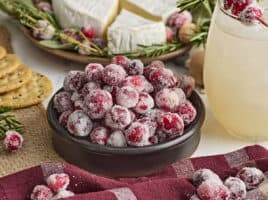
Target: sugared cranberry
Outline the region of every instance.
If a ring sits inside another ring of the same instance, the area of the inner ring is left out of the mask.
[[[82,96],[85,97],[89,94],[92,90],[101,89],[101,85],[99,83],[95,82],[90,82],[86,83],[83,87],[81,91]]]
[[[195,186],[199,186],[200,185],[204,182],[210,180],[214,182],[217,182],[218,184],[222,184],[222,182],[219,176],[211,170],[209,169],[200,169],[196,171],[195,171],[193,175],[193,182]]]
[[[81,30],[83,33],[87,38],[91,39],[95,37],[95,31],[93,27],[94,26],[86,26],[88,27],[83,27]]]
[[[137,104],[134,109],[135,111],[136,112],[140,114],[144,114],[150,110],[154,107],[154,101],[152,97],[147,93],[143,92],[142,91],[139,95],[139,99]]]
[[[251,4],[256,1],[254,0],[233,0],[232,10],[232,14],[237,15],[238,15],[244,10]]]
[[[145,77],[149,79],[149,76],[152,71],[159,68],[164,68],[165,66],[165,64],[161,61],[157,60],[155,61],[154,61],[149,65],[144,68],[144,73],[143,73]]]
[[[163,113],[164,113],[164,111],[159,109],[152,109],[150,110],[143,115],[150,118],[153,120],[157,120],[158,116]]]
[[[142,75],[144,70],[144,65],[141,60],[137,59],[133,59],[135,60],[131,60],[127,69],[127,73],[130,75]]]
[[[80,71],[70,71],[66,77],[65,76],[64,83],[64,89],[67,91],[78,91],[82,88],[86,81],[85,74],[84,72]]]
[[[65,198],[74,196],[75,194],[72,192],[67,190],[63,190],[59,192],[50,200],[56,200]]]
[[[83,100],[83,95],[81,93],[77,92],[73,92],[73,94],[71,96],[71,100],[74,102],[79,100]]]
[[[157,122],[154,120],[150,118],[146,117],[142,118],[141,118],[136,121],[139,122],[148,126],[150,134],[150,136],[156,135],[155,134],[157,127]]]
[[[129,86],[125,86],[125,87],[120,88],[118,92],[117,91],[116,99],[116,103],[119,105],[123,106],[127,108],[131,108],[136,106],[139,100],[139,94],[136,89],[133,88]]]
[[[135,122],[131,124],[131,125],[125,132],[127,143],[131,146],[144,146],[152,144],[149,141],[150,136],[150,132],[148,126],[144,124],[137,122]]]
[[[183,120],[185,125],[187,125],[194,121],[195,117],[196,119],[197,112],[195,108],[190,101],[188,101],[188,100],[184,102],[179,105],[177,109],[177,112]]]
[[[184,124],[183,120],[178,114],[174,113],[167,112],[167,113],[160,114],[157,120],[158,124],[158,126],[161,130],[167,134],[169,138],[171,138],[182,135],[184,131]]]
[[[113,100],[111,94],[108,92],[104,90],[96,89],[98,90],[93,90],[85,97],[84,102],[84,107],[86,112],[90,117],[92,119],[100,119],[104,117],[107,111],[108,111],[112,108],[113,104]]]
[[[103,127],[98,127],[96,128],[91,132],[90,137],[92,143],[102,145],[106,145],[108,138],[109,134],[109,130],[107,128]]]
[[[178,12],[172,15],[169,20],[168,23],[169,26],[174,27],[178,29],[179,29],[185,24],[187,24],[192,22],[192,16],[190,12],[188,11],[184,11],[179,13]]]
[[[108,146],[117,147],[126,147],[127,145],[126,139],[123,132],[121,131],[116,131],[112,133],[109,137],[107,143]]]
[[[190,97],[192,93],[195,88],[195,81],[193,77],[185,75],[180,75],[178,78],[177,87],[181,88],[184,92],[187,97]]]
[[[106,84],[114,86],[119,86],[125,78],[127,76],[126,72],[122,66],[114,64],[109,64],[111,65],[106,66],[103,71],[103,80]]]
[[[128,57],[122,56],[115,56],[114,58],[113,56],[112,63],[114,64],[122,66],[124,69],[128,69],[128,67],[130,63],[130,59],[126,58]]]
[[[229,189],[230,193],[230,198],[229,196],[228,200],[244,200],[246,197],[247,192],[246,190],[246,186],[244,182],[241,179],[233,177],[229,177],[225,182],[225,186]]]
[[[252,167],[253,168],[248,167],[244,167],[238,172],[237,177],[239,178],[245,183],[248,190],[254,189],[258,187],[264,180],[265,177],[262,171],[256,168]]]
[[[174,39],[175,35],[173,31],[170,27],[166,27],[166,31],[167,39],[168,42],[172,42]]]
[[[199,195],[194,194],[196,195],[191,196],[190,200],[202,200],[197,196]]]
[[[22,135],[15,131],[7,131],[5,134],[3,142],[3,145],[4,149],[11,152],[16,151],[22,147],[23,143],[23,139]]]
[[[147,86],[146,83],[147,85],[146,81],[149,82],[144,78],[146,77],[139,75],[135,75],[137,76],[129,76],[122,82],[122,86],[129,86],[135,89],[139,92],[140,92],[144,91],[146,86]]]
[[[54,104],[54,108],[56,108],[56,110],[60,113],[70,110],[73,110],[74,108],[73,102],[72,102],[71,98],[71,94],[68,92],[63,92],[65,91],[61,92],[60,92],[54,96],[53,102]]]
[[[164,142],[168,139],[169,139],[167,134],[163,131],[161,129],[157,129],[156,132],[156,136],[158,137],[158,141],[160,142]]]
[[[137,118],[137,116],[133,111],[129,110],[131,115],[131,120],[132,122],[136,120]]]
[[[118,105],[114,105],[111,110],[106,114],[105,118],[105,122],[106,126],[107,126],[113,129],[117,129],[122,130],[126,127],[131,123],[131,115],[130,111],[126,108]]]
[[[153,135],[155,136],[151,136],[149,139],[150,143],[153,144],[158,144],[159,143],[159,139],[157,135]]]
[[[253,25],[257,23],[257,19],[261,18],[263,15],[263,11],[260,7],[254,6],[249,6],[245,8],[246,9],[242,11],[239,15],[239,20],[243,23],[247,25]]]
[[[88,64],[85,69],[85,74],[87,81],[92,82],[101,82],[102,80],[102,76],[104,68],[101,64],[95,63],[90,63],[92,64]]]
[[[197,190],[198,196],[203,200],[228,200],[230,193],[227,187],[222,184],[219,184],[219,183],[212,180],[207,180],[200,185]]]
[[[51,199],[53,196],[53,191],[52,193],[51,189],[44,185],[38,185],[36,186],[35,186],[32,192],[30,197],[31,199],[32,200],[51,200]]]
[[[59,173],[61,174],[53,174],[48,177],[46,181],[46,182],[48,186],[52,191],[57,192],[61,191],[66,190],[70,182],[70,180],[69,175],[64,173]]]
[[[93,124],[90,118],[82,111],[79,110],[74,112],[69,116],[67,124],[67,127],[69,132],[74,135],[77,136],[83,137],[88,135],[91,131],[93,127]]]
[[[185,96],[183,91],[181,89],[181,94],[173,89],[167,88],[165,88],[156,93],[155,98],[156,105],[161,109],[166,111],[175,112],[179,105],[185,100]],[[177,89],[179,89],[178,87]]]
[[[160,90],[164,88],[174,87],[176,84],[177,80],[172,71],[168,69],[164,68],[160,68],[153,70],[150,74],[149,79],[152,84],[156,90]]]
[[[104,87],[103,85],[103,90],[105,90],[109,92],[112,96],[114,102],[116,102],[116,97],[118,92],[120,88],[118,86],[114,86],[106,85]]]
[[[67,125],[68,119],[72,112],[72,111],[69,110],[64,112],[60,115],[59,120],[59,122],[61,126],[66,127]]]

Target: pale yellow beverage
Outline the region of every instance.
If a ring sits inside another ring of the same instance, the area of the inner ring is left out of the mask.
[[[246,26],[234,19],[228,16],[219,10],[219,3],[214,14],[207,45],[206,53],[204,74],[205,86],[209,101],[209,105],[212,110],[215,117],[230,134],[237,136],[243,139],[253,141],[268,140],[268,28],[260,24],[252,26]]]

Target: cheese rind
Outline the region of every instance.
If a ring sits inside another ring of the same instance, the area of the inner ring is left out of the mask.
[[[108,47],[111,53],[117,54],[136,51],[140,49],[139,45],[147,45],[149,46],[155,44],[162,44],[166,42],[166,30],[164,22],[156,22],[148,20],[123,9],[120,14],[113,23],[108,29],[107,38],[108,36]]]
[[[77,28],[86,27],[90,25],[93,26],[97,36],[100,37],[105,36],[108,26],[112,23],[118,12],[119,6],[119,0],[52,0],[53,10],[54,8],[55,14],[58,21],[62,28]]]

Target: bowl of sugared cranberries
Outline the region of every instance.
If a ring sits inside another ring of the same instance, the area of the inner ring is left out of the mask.
[[[85,67],[85,71],[70,71],[65,78],[63,86],[53,97],[48,106],[48,120],[53,130],[52,139],[55,150],[67,161],[96,174],[112,177],[134,177],[150,174],[176,161],[190,156],[198,146],[200,139],[200,129],[204,121],[205,111],[201,98],[194,89],[194,82],[193,78],[182,74],[176,75],[160,61],[155,61],[145,67],[140,60],[131,60],[123,56],[116,56],[110,65],[104,66],[97,63],[91,63]]]

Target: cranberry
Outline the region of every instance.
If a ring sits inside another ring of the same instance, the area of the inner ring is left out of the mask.
[[[71,197],[75,195],[73,192],[67,190],[63,190],[59,192],[50,200],[56,200],[64,198]]]
[[[195,81],[193,77],[185,75],[180,75],[178,78],[177,87],[181,88],[184,92],[187,97],[190,97],[192,93],[195,88]]]
[[[180,93],[172,89],[168,88],[165,88],[156,93],[155,98],[156,105],[161,109],[166,111],[175,112],[179,105],[185,100],[185,96],[182,90],[180,95],[177,95]]]
[[[72,111],[69,110],[64,112],[60,115],[59,120],[59,122],[61,126],[66,127],[67,125],[68,119],[72,112]]]
[[[72,93],[71,98],[72,102],[78,101],[79,100],[83,100],[83,95],[78,92],[73,92],[73,95]]]
[[[167,27],[166,26],[166,30],[167,40],[168,42],[172,42],[174,40],[175,36],[174,32],[171,28]]]
[[[148,117],[152,119],[153,120],[157,120],[158,116],[163,113],[164,113],[164,111],[159,109],[152,109],[150,110],[143,115],[146,117]]]
[[[116,97],[118,92],[120,88],[117,86],[113,86],[105,85],[104,87],[103,85],[103,90],[105,90],[109,92],[112,96],[113,101],[116,102]]]
[[[194,121],[195,117],[196,119],[197,112],[196,110],[190,101],[188,101],[188,100],[184,102],[179,105],[177,109],[177,112],[183,120],[185,125],[187,125]]]
[[[95,82],[90,82],[86,83],[83,87],[81,91],[82,96],[85,97],[89,94],[92,90],[101,89],[101,85],[99,83]]]
[[[222,182],[219,176],[211,170],[209,169],[202,169],[195,171],[193,175],[193,182],[195,186],[199,186],[200,185],[204,182],[209,180],[219,183],[217,184],[222,184]]]
[[[5,134],[3,142],[3,145],[4,149],[11,152],[16,151],[22,147],[23,143],[23,139],[22,135],[15,131],[7,131]]]
[[[140,114],[144,114],[150,110],[154,107],[154,101],[152,97],[147,93],[143,92],[142,91],[139,95],[139,99],[137,104],[135,108],[134,107],[135,112],[139,113]]]
[[[158,124],[158,127],[165,133],[166,133],[169,138],[174,138],[172,137],[180,136],[183,134],[184,130],[184,123],[182,119],[178,114],[174,113],[167,112],[167,113],[160,114],[157,120]]]
[[[36,186],[35,186],[31,194],[31,200],[51,200],[51,199],[53,196],[53,194],[51,190],[47,186],[43,185],[38,185]]]
[[[251,4],[256,0],[235,0],[233,1],[232,10],[232,14],[237,15],[238,15],[244,10]]]
[[[152,118],[145,117],[143,118],[141,118],[136,121],[139,122],[148,126],[150,134],[150,136],[156,135],[155,134],[157,127],[157,123],[156,121],[151,119]]]
[[[250,6],[249,6],[239,14],[239,20],[243,23],[247,25],[252,25],[256,24],[257,20],[258,19],[262,17],[263,15],[263,10],[261,8],[254,6],[256,7]]]
[[[229,189],[230,193],[230,198],[229,196],[228,200],[244,200],[246,197],[246,193],[247,193],[246,189],[246,185],[245,184],[241,179],[233,177],[229,177],[225,182],[225,186]]]
[[[135,75],[137,76],[129,76],[122,82],[122,86],[129,86],[135,89],[139,92],[140,92],[144,91],[145,87],[146,81],[145,77],[140,75]]]
[[[164,68],[165,66],[165,64],[161,61],[155,60],[157,61],[154,61],[149,65],[144,68],[144,76],[149,79],[150,73],[156,69],[160,68]]]
[[[63,92],[65,91],[61,92],[60,92],[54,96],[53,102],[54,104],[54,108],[56,108],[56,110],[60,113],[70,110],[73,110],[74,108],[73,102],[72,102],[71,98],[71,94],[68,92]]]
[[[112,63],[114,64],[122,66],[123,68],[127,70],[129,66],[130,62],[130,59],[126,58],[128,57],[122,56],[115,56],[114,58],[113,56]]]
[[[152,84],[156,90],[160,90],[164,88],[174,87],[176,84],[177,80],[172,71],[168,69],[164,68],[160,68],[153,70],[150,74],[149,79]]]
[[[127,73],[130,75],[141,75],[143,74],[144,66],[144,65],[141,60],[136,59],[131,61],[130,61],[129,65],[127,69]]]
[[[152,144],[149,141],[150,136],[150,132],[148,126],[144,124],[137,122],[135,122],[130,125],[130,126],[125,132],[127,143],[131,146],[144,146]]]
[[[106,145],[108,138],[109,134],[109,130],[107,128],[103,127],[98,127],[96,128],[91,132],[90,137],[92,143],[102,145]]]
[[[68,131],[72,134],[76,136],[84,137],[85,136],[89,135],[93,127],[93,124],[91,120],[83,111],[79,110],[78,110],[76,111],[75,111],[69,116],[67,124]]]
[[[114,105],[111,110],[106,114],[105,118],[105,122],[106,126],[107,126],[113,129],[117,129],[122,130],[128,126],[131,122],[131,115],[130,111],[126,108],[118,105]]]
[[[95,63],[90,63],[92,64],[88,64],[85,69],[85,74],[87,81],[96,82],[101,82],[102,80],[102,76],[104,68],[101,64]]]
[[[126,139],[123,132],[121,131],[116,131],[112,133],[109,137],[107,143],[108,146],[117,147],[126,147],[127,145]]]
[[[86,37],[90,39],[93,39],[95,36],[95,31],[93,27],[94,26],[86,26],[88,27],[83,27],[81,30]]]
[[[262,171],[256,168],[244,167],[238,172],[237,177],[239,178],[245,183],[248,190],[254,189],[256,188],[263,182],[265,177]]]
[[[78,71],[70,71],[66,77],[65,76],[64,83],[64,89],[67,91],[78,91],[82,88],[86,81],[86,78],[84,72]]]
[[[154,92],[154,88],[152,84],[147,80],[145,78],[145,82],[144,89],[143,91],[147,93],[151,93]]]
[[[112,108],[113,104],[113,100],[111,94],[108,92],[104,90],[96,89],[98,90],[93,90],[85,97],[84,104],[85,110],[92,120],[93,119],[100,119],[104,117],[107,111],[108,111]]]
[[[131,115],[131,122],[135,121],[137,118],[137,116],[133,111],[129,110]]]
[[[185,24],[191,23],[192,21],[192,16],[190,12],[188,11],[184,11],[179,13],[178,12],[174,14],[170,17],[168,21],[168,25],[171,27],[175,27],[175,28],[179,29]]]
[[[120,88],[118,92],[117,91],[116,100],[117,104],[123,106],[127,108],[131,108],[136,106],[139,100],[139,93],[134,88],[127,86]]]
[[[217,183],[219,182],[215,182],[212,180],[207,180],[200,185],[197,190],[198,196],[203,200],[228,200],[230,194],[228,188],[222,184]]]
[[[53,174],[48,177],[46,181],[48,186],[52,191],[57,192],[64,190],[66,190],[66,189],[68,186],[70,182],[70,180],[69,175],[64,173],[59,173],[61,174]]]
[[[119,86],[126,77],[127,75],[124,69],[124,68],[119,65],[113,64],[109,64],[111,65],[106,66],[103,71],[103,80],[106,84],[114,86]]]

